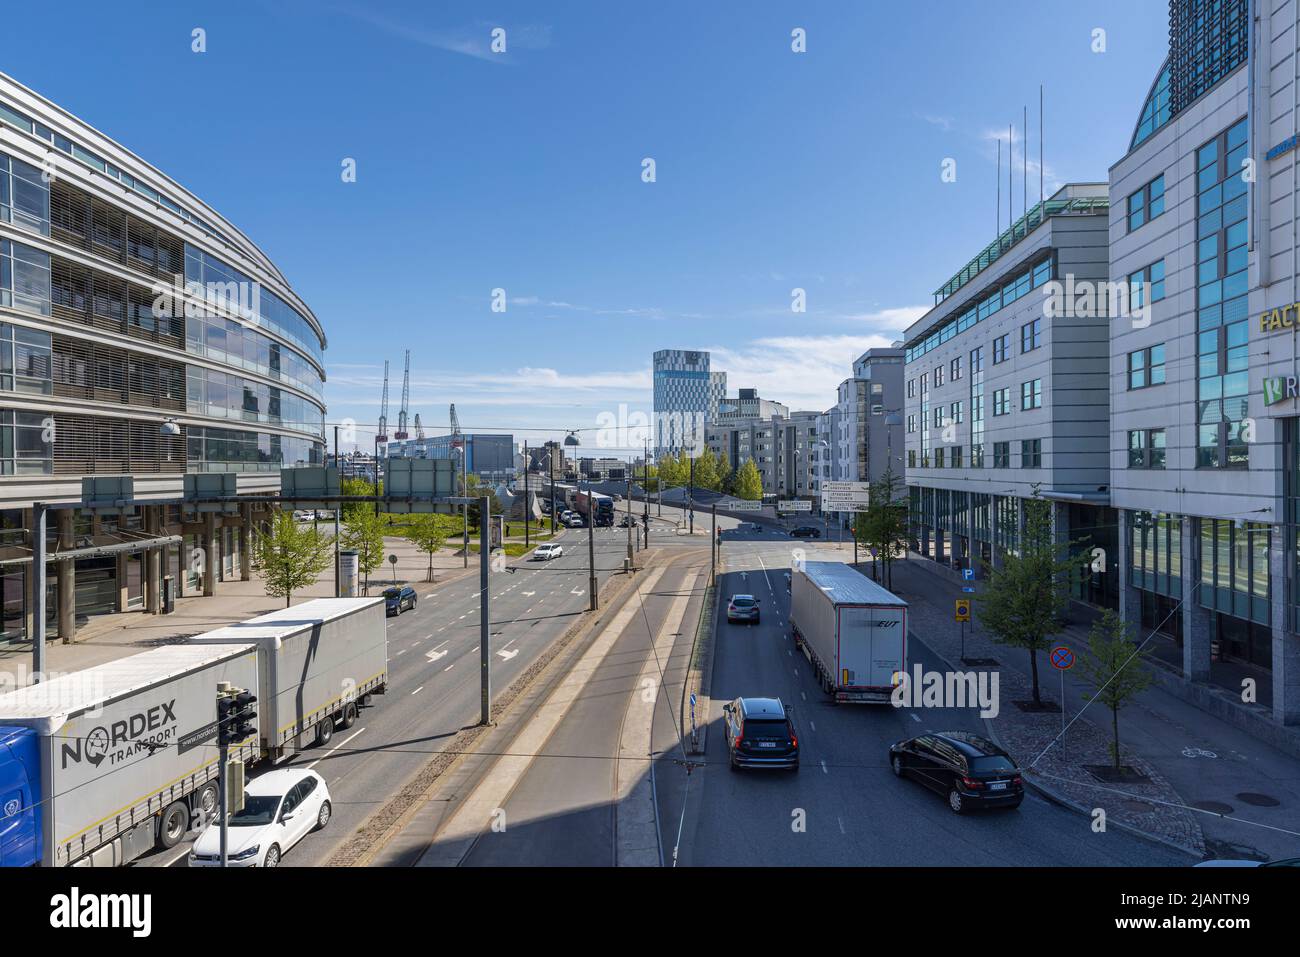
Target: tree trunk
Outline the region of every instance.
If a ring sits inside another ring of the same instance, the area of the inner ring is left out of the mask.
[[[426,580],[428,582],[433,582],[433,553],[429,552],[429,557]]]
[[[1031,665],[1033,700],[1036,708],[1042,708],[1042,703],[1040,695],[1039,679],[1036,654],[1036,647],[1031,646],[1029,649],[1029,654]],[[1064,706],[1064,702],[1062,702],[1062,709]]]
[[[291,603],[291,592],[286,592],[286,608],[290,607]]]

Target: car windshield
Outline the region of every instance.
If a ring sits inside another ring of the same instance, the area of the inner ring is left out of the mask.
[[[229,818],[229,825],[233,827],[250,826],[260,826],[272,823],[277,809],[282,798],[277,795],[268,796],[248,795],[245,799],[245,806]]]
[[[389,588],[384,591],[384,596],[389,599],[395,599],[400,597],[401,593],[399,589],[393,588]]]
[[[990,772],[1011,771],[1015,770],[1015,766],[1007,757],[1000,755],[992,755],[969,758],[969,764],[972,771]]]
[[[779,719],[751,719],[744,720],[743,731],[745,738],[779,738],[784,739],[788,737],[788,730],[786,721]]]

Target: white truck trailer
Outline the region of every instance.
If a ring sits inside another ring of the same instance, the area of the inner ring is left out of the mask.
[[[837,562],[807,562],[792,568],[790,615],[794,641],[812,665],[825,692],[837,702],[866,703],[887,703],[906,670],[907,603],[848,565]]]
[[[327,741],[335,726],[355,721],[356,707],[387,688],[386,619],[383,598],[316,600],[0,696],[0,866],[113,865],[127,863],[156,847],[174,847],[201,816],[213,816],[217,801],[217,686],[222,681],[256,694],[259,734],[230,749],[230,759],[248,764],[285,757],[308,739]]]

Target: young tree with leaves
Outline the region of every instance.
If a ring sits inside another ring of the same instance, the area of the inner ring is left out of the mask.
[[[368,506],[355,512],[351,520],[341,530],[339,547],[355,551],[358,557],[358,567],[364,577],[364,593],[368,595],[369,583],[369,575],[382,566],[385,556],[385,547],[384,536],[387,525],[385,518],[375,514],[373,507]]]
[[[443,547],[447,536],[444,524],[438,520],[439,516],[432,514],[419,514],[411,517],[404,536],[420,551],[428,555],[428,565],[425,581],[434,582],[433,555]]]
[[[909,513],[905,487],[890,467],[870,486],[867,511],[856,513],[854,529],[859,544],[875,550],[886,588],[892,587],[892,566],[898,555],[905,552],[908,531]]]
[[[293,593],[315,584],[319,576],[332,562],[332,546],[330,540],[322,536],[314,526],[295,523],[291,512],[282,511],[275,514],[266,527],[253,533],[253,567],[260,572],[264,580],[266,594],[273,597],[284,597],[288,608],[291,603]]]
[[[1034,706],[1041,709],[1037,653],[1047,649],[1050,637],[1059,631],[1068,604],[1069,582],[1076,573],[1077,562],[1070,556],[1068,546],[1056,542],[1052,519],[1052,503],[1042,498],[1039,487],[1034,485],[1032,497],[1024,502],[1024,519],[1018,550],[1000,549],[1001,566],[986,567],[988,581],[982,593],[975,597],[980,609],[980,620],[995,642],[1026,649],[1030,659]]]
[[[752,459],[746,458],[737,471],[734,483],[734,494],[737,498],[754,501],[762,499],[763,492],[761,475]]]
[[[1107,609],[1091,628],[1088,639],[1089,653],[1079,657],[1081,677],[1095,691],[1092,700],[1098,701],[1112,711],[1113,742],[1111,748],[1114,770],[1120,772],[1120,741],[1118,727],[1118,712],[1127,703],[1151,684],[1153,679],[1145,664],[1144,654],[1133,642],[1127,625],[1114,610]]]
[[[734,483],[735,475],[728,453],[724,450],[718,458],[717,470],[719,477],[718,491],[727,494],[734,494]]]

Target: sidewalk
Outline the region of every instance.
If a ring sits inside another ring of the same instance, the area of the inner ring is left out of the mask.
[[[251,581],[231,580],[218,583],[215,597],[190,596],[178,599],[172,615],[151,615],[136,611],[94,617],[78,629],[75,644],[64,644],[56,637],[46,640],[46,673],[66,673],[92,667],[160,645],[284,608],[284,599],[267,596],[261,578],[254,572]],[[386,538],[386,553],[398,556],[396,567],[387,562],[371,576],[369,593],[375,597],[394,582],[414,585],[422,596],[449,582],[478,573],[479,559],[472,553],[466,570],[461,556],[448,546],[433,556],[435,583],[425,582],[429,559],[403,538]],[[0,692],[30,684],[32,653],[29,641],[0,648]],[[293,605],[315,598],[334,596],[332,566],[321,575],[315,585],[293,595]]]
[[[911,630],[958,670],[998,670],[1001,704],[998,717],[985,721],[990,733],[1025,767],[1035,765],[1025,779],[1044,793],[1090,816],[1095,808],[1105,808],[1109,824],[1132,828],[1163,842],[1179,845],[1199,855],[1269,859],[1300,856],[1300,834],[1300,814],[1300,763],[1283,752],[1154,684],[1119,712],[1122,761],[1149,775],[1148,783],[1111,785],[1098,780],[1084,766],[1110,764],[1110,711],[1097,704],[1088,705],[1085,716],[1070,725],[1063,748],[1051,745],[1061,730],[1061,713],[1024,712],[1013,702],[1032,698],[1027,651],[991,642],[976,620],[966,627],[966,657],[994,659],[998,665],[985,669],[962,666],[960,627],[953,619],[954,599],[965,596],[960,587],[914,559],[894,565],[894,589],[911,604]],[[1066,724],[1086,706],[1092,691],[1072,672],[1065,673]],[[1041,697],[1059,705],[1061,677],[1040,652],[1038,664]],[[1085,653],[1088,629],[1071,625],[1052,641]]]

